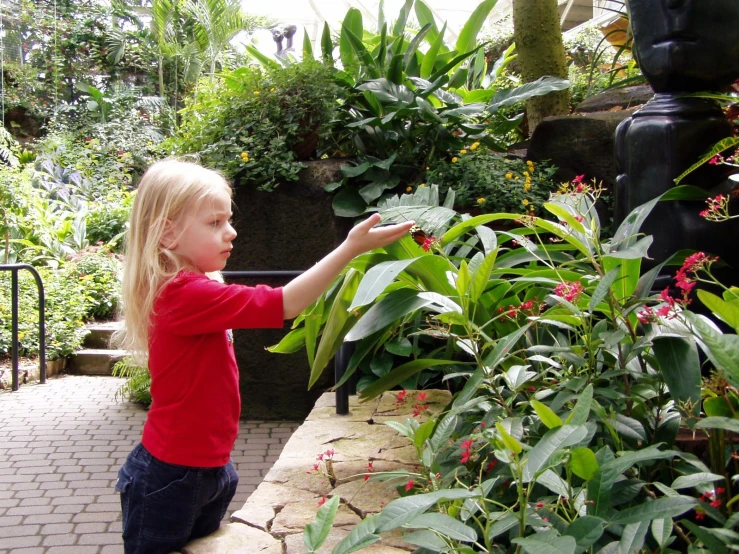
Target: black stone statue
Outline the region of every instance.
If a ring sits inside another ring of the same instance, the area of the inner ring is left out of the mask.
[[[284,56],[289,52],[294,52],[293,42],[293,38],[297,30],[296,25],[288,25],[283,30],[275,29],[272,30],[272,35],[277,47],[277,56]],[[287,39],[287,44],[283,49],[282,39]]]
[[[719,105],[710,99],[685,97],[686,93],[701,91],[719,91],[739,78],[739,0],[628,0],[634,39],[634,53],[641,69],[655,93],[654,97],[641,109],[619,125],[616,132],[616,161],[619,174],[616,181],[614,218],[617,225],[633,209],[675,186],[674,179],[696,162],[718,141],[732,135],[732,130]],[[648,268],[667,259],[682,249],[700,250],[719,256],[734,269],[727,274],[735,284],[739,279],[739,220],[718,223],[705,221],[698,214],[707,206],[701,201],[667,201],[659,203],[642,227],[642,232],[655,238],[644,267]],[[730,168],[726,166],[706,164],[687,178],[684,183],[702,187],[712,196],[730,193],[735,183],[729,180]],[[656,287],[664,286],[669,277],[662,277]]]

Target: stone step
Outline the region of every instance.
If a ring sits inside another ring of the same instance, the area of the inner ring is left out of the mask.
[[[69,369],[70,373],[85,375],[112,375],[112,367],[119,361],[124,358],[127,352],[123,350],[99,349],[84,349],[77,352],[70,358]]]
[[[107,349],[110,345],[110,340],[113,333],[121,328],[123,324],[121,321],[107,321],[105,322],[98,322],[88,323],[86,326],[89,331],[84,340],[83,346],[92,349]]]

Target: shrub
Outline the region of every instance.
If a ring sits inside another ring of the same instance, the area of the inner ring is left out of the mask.
[[[325,125],[332,119],[335,109],[336,87],[331,78],[332,68],[311,60],[295,64],[285,68],[264,70],[257,68],[243,67],[223,74],[220,80],[202,80],[195,95],[186,105],[179,134],[166,144],[176,154],[199,154],[202,162],[209,167],[223,171],[230,178],[239,177],[241,181],[254,183],[264,190],[272,190],[282,181],[296,180],[301,167],[294,149],[313,133],[320,135],[326,132]]]
[[[64,271],[70,281],[77,280],[83,287],[87,302],[85,318],[105,319],[115,315],[120,299],[120,277],[122,269],[122,263],[118,256],[99,245],[91,246],[73,256],[69,263],[65,264]]]
[[[442,160],[432,163],[427,172],[426,179],[429,184],[438,184],[442,194],[450,189],[454,190],[456,199],[455,204],[460,209],[476,208],[485,213],[500,211],[515,211],[526,209],[533,213],[549,198],[550,193],[556,190],[557,186],[552,180],[556,168],[546,163],[525,162],[519,159],[510,159],[481,147],[472,148],[474,144],[468,148],[460,151],[450,161]]]
[[[62,358],[71,354],[80,346],[85,334],[83,319],[87,310],[88,303],[83,285],[78,280],[70,280],[65,273],[45,268],[38,268],[44,287],[46,302],[46,355],[48,359]],[[37,356],[39,349],[38,322],[38,294],[35,281],[29,272],[22,271],[18,273],[19,293],[19,320],[18,324],[19,338],[19,353],[23,356]],[[11,274],[3,271],[0,275],[0,356],[10,355],[11,351],[12,322],[11,317]]]

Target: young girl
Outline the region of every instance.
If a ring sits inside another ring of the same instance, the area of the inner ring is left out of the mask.
[[[123,312],[126,326],[117,338],[122,347],[130,351],[139,364],[148,364],[153,402],[140,441],[119,471],[116,488],[121,498],[125,554],[167,553],[181,549],[188,541],[216,531],[237,488],[238,476],[229,457],[237,435],[240,410],[239,383],[230,330],[234,328],[282,328],[284,319],[293,318],[312,303],[355,256],[398,239],[411,228],[413,222],[374,228],[381,218],[375,214],[352,229],[344,242],[318,263],[282,288],[256,287],[223,284],[220,274],[231,252],[236,233],[230,223],[232,190],[220,174],[191,163],[169,160],[152,165],[141,180],[132,210],[123,280]]]

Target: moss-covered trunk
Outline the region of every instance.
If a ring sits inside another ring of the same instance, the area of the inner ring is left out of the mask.
[[[512,5],[515,41],[519,64],[524,82],[530,82],[547,75],[566,79],[568,75],[567,66],[559,18],[557,0],[513,0]],[[529,131],[532,132],[538,123],[545,117],[553,115],[564,115],[569,113],[569,90],[551,92],[545,96],[531,98],[526,104]]]

